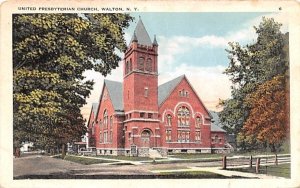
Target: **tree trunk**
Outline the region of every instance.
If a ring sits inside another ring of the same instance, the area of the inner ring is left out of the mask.
[[[20,148],[16,148],[15,156],[18,158],[20,157]]]
[[[54,155],[55,154],[53,146],[50,150],[51,155]]]
[[[64,142],[62,145],[62,159],[64,159],[66,154],[66,148]]]
[[[276,152],[276,149],[275,144],[271,144],[270,146],[271,148],[271,152]]]

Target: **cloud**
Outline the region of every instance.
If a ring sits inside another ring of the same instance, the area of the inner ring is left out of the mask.
[[[104,79],[112,80],[121,82],[123,77],[122,78],[123,72],[123,63],[121,62],[119,62],[119,67],[115,68],[117,69],[112,70],[111,74],[106,77],[103,76],[99,73],[92,70],[87,71],[83,74],[86,78],[86,80],[94,80],[95,82],[93,89],[88,99],[85,101],[88,103],[81,108],[81,112],[83,116],[86,120],[88,120],[89,114],[91,109],[92,103],[99,102],[99,100],[101,93],[104,81]]]
[[[282,24],[281,31],[281,32],[285,33],[288,32],[289,21],[289,17],[290,17],[288,13],[284,12],[279,12],[281,13],[271,13],[263,15],[264,17],[269,18],[274,18],[275,22],[278,22]],[[256,17],[256,18],[251,20],[248,22],[246,23],[252,27],[253,26],[258,26],[259,24],[262,20],[262,16],[260,17]]]
[[[159,44],[159,62],[163,62],[158,65],[159,71],[162,72],[168,71],[177,65],[184,63],[185,62],[178,62],[178,56],[190,54],[188,55],[192,57],[195,49],[206,48],[206,49],[211,48],[211,49],[218,48],[224,49],[228,47],[228,42],[235,41],[240,41],[249,40],[249,37],[254,38],[255,32],[248,29],[243,29],[234,33],[230,33],[226,36],[207,35],[200,37],[178,36],[168,37],[162,36],[158,36]]]
[[[178,62],[178,57],[185,54],[192,55],[193,50],[201,47],[210,48],[227,48],[228,42],[233,41],[237,41],[241,43],[247,43],[251,42],[257,37],[253,26],[258,26],[262,19],[262,15],[242,24],[240,30],[230,33],[226,33],[222,36],[211,35],[207,35],[200,37],[178,36],[168,37],[170,36],[157,36],[159,44],[158,68],[159,70],[159,84],[163,83],[183,74],[185,74],[204,103],[208,109],[218,110],[216,106],[219,98],[225,99],[230,97],[230,82],[227,76],[221,73],[225,70],[225,66],[220,66],[202,67],[191,65],[187,62]],[[103,85],[104,77],[98,73],[91,71],[87,71],[85,74],[88,79],[94,79],[95,83],[94,88],[90,96],[87,100],[87,104],[82,108],[82,112],[85,118],[87,119],[89,115],[92,102],[98,102]],[[281,13],[271,13],[264,16],[267,17],[273,17],[278,22],[283,23],[282,32],[288,32],[288,15]],[[112,71],[111,75],[107,75],[106,79],[118,81],[122,81],[123,70],[121,61],[118,68]],[[131,34],[125,33],[125,38],[128,43],[131,38]]]
[[[181,36],[174,36],[170,37],[164,36],[158,36],[159,50],[159,61],[164,63],[163,66],[159,63],[159,70],[166,71],[167,66],[169,66],[177,64],[181,64],[183,62],[177,62],[177,58],[178,56],[189,52],[196,48],[204,47],[207,48],[222,48],[224,49],[228,47],[228,42],[236,41],[242,44],[254,42],[257,37],[257,35],[254,30],[253,26],[258,26],[262,20],[262,16],[259,16],[246,22],[241,25],[241,29],[237,31],[226,33],[222,36],[211,35],[207,35],[199,37]],[[263,15],[268,18],[274,18],[278,22],[283,24],[281,28],[281,32],[288,32],[288,15],[285,13],[270,13],[270,14]]]
[[[187,78],[207,108],[211,110],[220,110],[215,106],[217,106],[219,98],[226,99],[230,97],[230,86],[231,84],[228,77],[222,73],[225,69],[225,67],[220,65],[211,67],[204,67],[192,66],[184,64],[179,65],[181,66],[175,68],[175,70],[168,72],[164,72],[160,74],[159,79],[159,85],[166,82],[181,75],[185,74]]]

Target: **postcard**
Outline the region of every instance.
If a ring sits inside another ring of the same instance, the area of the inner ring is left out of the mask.
[[[267,187],[298,187],[299,155],[299,119],[297,115],[299,107],[299,34],[299,1],[180,1],[145,1],[6,1],[1,4],[1,119],[1,174],[0,187],[60,187],[103,186],[116,187],[121,185],[127,187],[153,186],[176,187],[188,186],[193,187]]]

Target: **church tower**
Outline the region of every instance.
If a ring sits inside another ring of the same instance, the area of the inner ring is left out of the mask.
[[[146,140],[137,140],[131,139],[131,142],[126,144],[126,139],[125,142],[125,147],[134,144],[143,147],[153,147],[158,145],[157,141],[154,137],[159,135],[156,132],[159,126],[158,113],[158,74],[157,67],[158,45],[155,36],[152,42],[140,17],[139,20],[132,36],[132,38],[124,56],[123,85],[123,97],[125,116],[124,128],[131,134],[127,135],[134,138],[134,135],[139,136],[139,138],[147,135],[151,137],[148,144]],[[144,142],[146,143],[139,143]]]

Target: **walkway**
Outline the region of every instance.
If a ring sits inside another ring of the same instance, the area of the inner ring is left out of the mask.
[[[220,169],[220,167],[189,167],[189,169],[185,169],[167,170],[155,170],[151,171],[152,173],[171,172],[179,172],[198,171],[204,171],[222,175],[228,177],[232,177],[236,176],[248,178],[252,178],[267,179],[285,179],[281,177],[272,176],[263,174],[258,174],[242,172],[237,171],[225,170]]]

